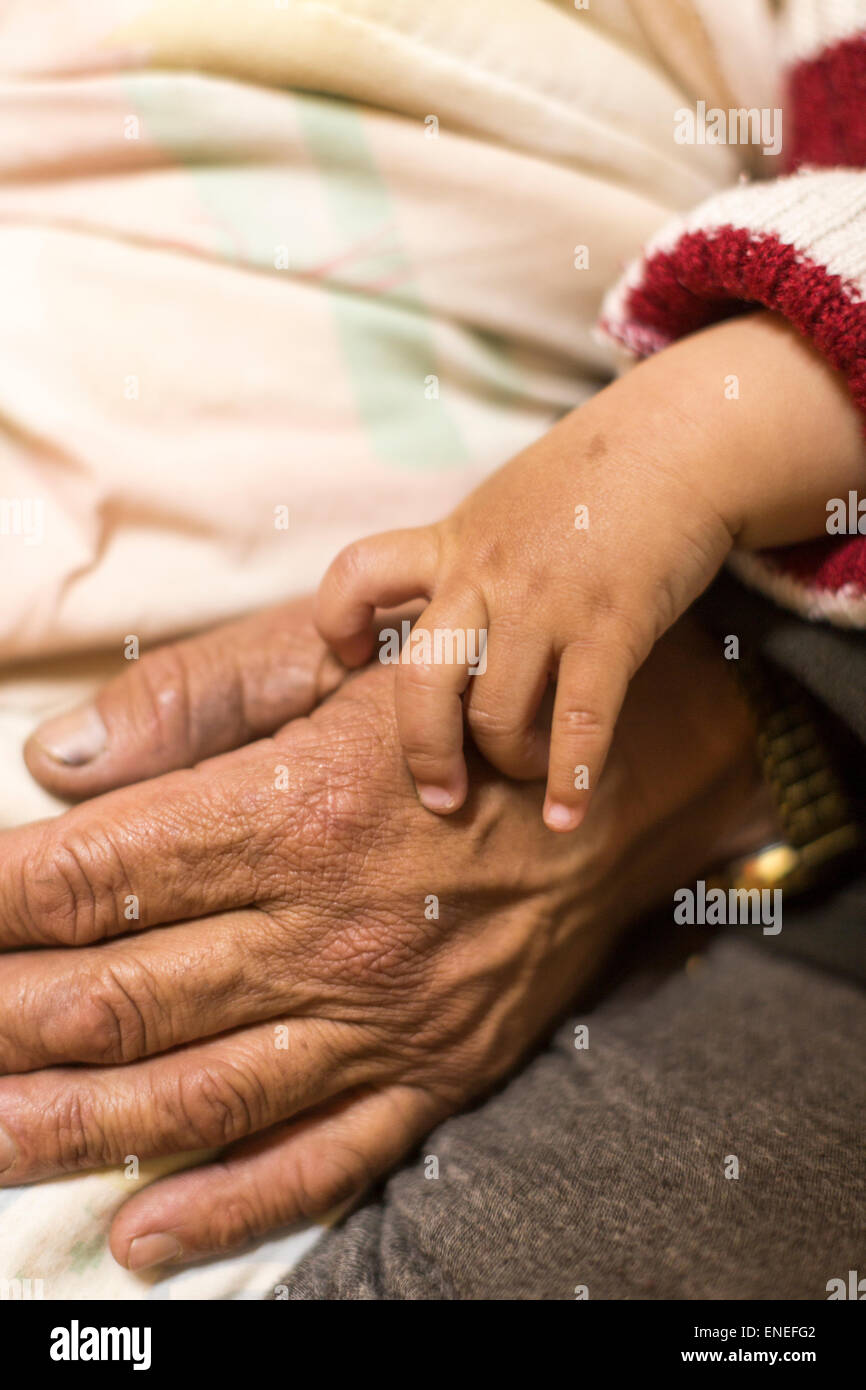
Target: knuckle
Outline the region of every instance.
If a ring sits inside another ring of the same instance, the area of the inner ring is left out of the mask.
[[[171,748],[179,742],[185,747],[193,749],[197,746],[198,732],[195,722],[195,704],[192,697],[190,668],[182,644],[171,644],[145,654],[131,675],[136,691],[136,723],[144,732],[150,745],[156,748]]]
[[[220,1203],[211,1216],[208,1245],[213,1249],[225,1251],[250,1244],[261,1236],[267,1228],[267,1223],[262,1213],[245,1194],[235,1194],[229,1199]]]
[[[123,967],[109,964],[103,967],[100,973],[83,991],[83,997],[77,1009],[76,1035],[82,1039],[86,1052],[86,1060],[106,1064],[123,1064],[157,1051],[167,1044],[158,1037],[155,1016],[155,1003],[149,983],[137,967],[124,963]]]
[[[354,1197],[366,1188],[372,1180],[373,1174],[365,1155],[359,1150],[343,1142],[335,1145],[301,1151],[296,1162],[294,1177],[295,1198],[299,1215],[307,1219],[312,1219]]]
[[[624,664],[629,677],[634,674],[648,656],[656,639],[663,633],[670,624],[666,618],[656,630],[652,628],[634,611],[629,609],[620,611],[613,622],[613,649],[624,654]],[[673,612],[670,622],[679,614]]]
[[[606,652],[611,653],[633,673],[647,656],[656,636],[660,635],[667,623],[655,634],[643,616],[647,607],[645,600],[631,591],[624,597],[605,588],[594,591],[589,599],[589,611],[592,616],[591,635],[571,643],[573,647],[584,648],[595,655]]]
[[[460,747],[459,725],[451,716],[451,711],[438,700],[430,704],[431,686],[418,681],[411,685],[407,682],[401,687],[397,714],[400,742],[405,756],[411,760],[440,762]]]
[[[449,781],[454,776],[460,774],[456,765],[458,756],[446,745],[430,748],[407,743],[404,748],[405,761],[409,771],[418,784],[435,784],[441,781]]]
[[[480,538],[476,541],[473,558],[476,573],[482,571],[500,572],[506,564],[508,558],[505,545],[499,535],[491,534]]]
[[[328,583],[338,598],[345,598],[351,595],[366,572],[367,564],[367,543],[363,541],[356,541],[343,548],[334,559],[328,573]]]
[[[259,1089],[239,1068],[212,1064],[181,1076],[178,1083],[178,1105],[182,1116],[191,1133],[206,1147],[220,1147],[261,1127],[264,1106]]]
[[[412,766],[435,767],[447,762],[450,749],[444,740],[437,741],[435,734],[431,731],[423,731],[410,728],[401,735],[401,742],[405,758]]]
[[[62,881],[58,882],[46,866],[41,850],[25,856],[14,866],[10,875],[10,891],[7,895],[6,911],[10,914],[13,904],[24,944],[55,944],[62,937],[63,927],[69,908],[68,894]]]
[[[567,704],[556,710],[556,732],[562,737],[569,739],[599,739],[606,735],[610,722],[597,712],[578,705]]]
[[[46,1114],[46,1126],[53,1135],[54,1158],[58,1166],[65,1171],[75,1171],[93,1160],[110,1160],[112,1156],[107,1132],[92,1096],[78,1088],[64,1093]]]
[[[514,712],[501,705],[473,702],[469,708],[467,716],[470,727],[474,735],[481,741],[489,745],[504,745],[523,747],[529,739],[530,729],[520,717],[515,716]]]
[[[440,697],[447,692],[446,683],[446,673],[442,667],[414,659],[406,665],[400,665],[397,669],[396,682],[397,698],[406,709],[411,709],[417,701],[429,702],[431,695]]]
[[[655,618],[653,636],[658,637],[672,625],[684,610],[683,591],[684,585],[680,575],[667,573],[657,577],[654,596],[655,604]]]
[[[78,827],[69,822],[63,829],[62,836],[44,848],[27,873],[24,893],[27,915],[48,940],[74,947],[102,939],[114,930],[120,916],[120,904],[131,891],[128,878],[118,851],[110,835],[100,827]]]

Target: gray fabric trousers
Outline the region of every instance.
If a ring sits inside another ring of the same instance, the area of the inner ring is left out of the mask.
[[[734,935],[713,939],[688,965],[642,962],[595,1007],[569,1020],[519,1075],[477,1110],[444,1122],[381,1192],[323,1240],[285,1281],[293,1299],[573,1299],[582,1285],[590,1299],[827,1299],[827,1281],[857,1269],[865,1276],[866,996],[859,987],[783,954],[776,937],[766,946]],[[589,1025],[589,1047],[574,1048],[577,1023]]]

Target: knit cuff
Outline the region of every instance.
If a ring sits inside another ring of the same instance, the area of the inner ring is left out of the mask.
[[[759,305],[785,316],[843,375],[866,423],[866,172],[835,170],[804,173],[764,184],[742,184],[707,201],[686,218],[665,226],[605,298],[599,329],[635,359],[647,356],[689,333]],[[866,535],[852,534],[754,554],[737,553],[731,563],[744,580],[805,617],[822,618],[844,626],[866,626]]]

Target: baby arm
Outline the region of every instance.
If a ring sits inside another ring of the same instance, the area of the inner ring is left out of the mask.
[[[374,609],[424,596],[428,602],[415,631],[430,633],[429,645],[414,644],[423,659],[400,663],[397,680],[397,714],[401,740],[423,804],[444,814],[460,808],[468,790],[462,747],[464,712],[479,750],[506,775],[547,779],[544,821],[553,830],[573,830],[583,818],[602,769],[627,685],[659,637],[710,583],[733,547],[756,548],[796,542],[824,533],[828,499],[863,484],[866,460],[861,418],[838,374],[785,321],[763,312],[723,322],[664,350],[606,388],[493,475],[439,524],[362,539],[339,554],[324,577],[317,600],[318,629],[347,665],[361,664],[372,654]],[[458,632],[486,637],[484,670],[474,675],[468,661],[442,659],[435,635]],[[549,680],[557,683],[550,731],[535,718]]]

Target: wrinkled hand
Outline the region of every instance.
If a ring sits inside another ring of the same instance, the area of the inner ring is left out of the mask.
[[[674,631],[639,675],[606,776],[580,837],[550,837],[540,821],[541,786],[505,783],[479,762],[464,811],[448,821],[433,820],[420,807],[401,756],[393,717],[393,672],[377,665],[348,681],[310,714],[234,751],[207,757],[311,706],[342,674],[326,668],[304,604],[146,657],[97,701],[101,719],[89,718],[91,757],[81,739],[64,765],[31,740],[27,761],[41,781],[72,797],[205,756],[206,761],[98,796],[52,820],[0,836],[0,972],[0,1124],[8,1137],[2,1181],[12,1183],[181,1150],[226,1145],[221,1161],[161,1180],[129,1201],[115,1220],[110,1244],[117,1259],[132,1268],[229,1249],[282,1224],[318,1215],[357,1193],[400,1158],[431,1126],[500,1079],[567,1005],[633,912],[698,869],[752,777],[746,721],[729,686],[709,691],[704,679],[685,700],[695,635]],[[284,679],[256,656],[266,632]]]

